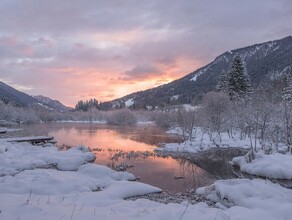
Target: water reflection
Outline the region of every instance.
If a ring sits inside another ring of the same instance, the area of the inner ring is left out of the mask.
[[[172,192],[179,192],[207,185],[215,181],[212,175],[187,160],[179,159],[174,159],[170,157],[158,157],[153,151],[157,144],[179,141],[179,137],[166,134],[164,130],[153,125],[130,127],[125,127],[90,124],[54,123],[49,124],[29,125],[23,126],[24,130],[14,135],[47,135],[54,136],[59,145],[74,146],[81,144],[90,147],[97,156],[96,163],[110,166],[115,169],[125,169],[141,179],[140,181],[162,188],[164,190]]]

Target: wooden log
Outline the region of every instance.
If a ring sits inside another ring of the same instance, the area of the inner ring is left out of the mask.
[[[2,139],[8,142],[29,142],[33,144],[42,143],[42,142],[47,143],[49,141],[53,140],[54,138],[55,137],[47,136],[36,136],[32,137],[22,137],[14,138],[10,138]]]

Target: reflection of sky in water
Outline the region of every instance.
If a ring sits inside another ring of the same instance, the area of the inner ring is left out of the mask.
[[[92,151],[97,155],[96,163],[107,165],[116,166],[122,163],[134,166],[126,170],[132,172],[135,176],[140,177],[140,181],[157,186],[165,190],[176,192],[211,184],[213,180],[208,173],[195,165],[184,160],[175,160],[169,157],[165,158],[151,156],[146,158],[139,157],[135,158],[118,157],[115,161],[108,159],[115,154],[116,150],[129,151],[152,151],[158,143],[178,141],[179,138],[163,133],[165,132],[155,126],[119,127],[115,126],[83,124],[55,123],[44,125],[34,125],[24,126],[25,130],[22,131],[23,135],[50,135],[55,137],[59,145],[68,145],[73,146],[82,144],[93,149],[99,148],[103,151]],[[180,177],[181,175],[184,179],[174,179],[174,177]],[[112,149],[112,151],[107,150]]]

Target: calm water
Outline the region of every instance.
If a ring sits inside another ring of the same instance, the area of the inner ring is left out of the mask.
[[[157,157],[153,152],[159,143],[179,142],[180,138],[176,136],[165,134],[165,131],[153,125],[137,126],[132,127],[118,126],[111,126],[99,124],[67,123],[49,123],[51,124],[22,125],[23,130],[17,132],[9,133],[10,136],[48,135],[53,136],[57,142],[58,146],[74,146],[82,144],[91,148],[96,155],[96,163],[106,165],[114,168],[122,166],[123,167],[128,166],[127,170],[140,178],[140,181],[146,183],[159,187],[166,191],[175,192],[182,192],[192,188],[196,188],[210,184],[214,181],[213,175],[186,160],[178,159]],[[146,151],[148,153],[141,153]]]

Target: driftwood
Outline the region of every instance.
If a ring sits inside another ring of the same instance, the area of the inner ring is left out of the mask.
[[[29,142],[33,144],[44,143],[46,143],[51,141],[55,138],[54,137],[48,136],[36,136],[32,137],[22,137],[14,138],[10,138],[2,139],[8,142]]]

